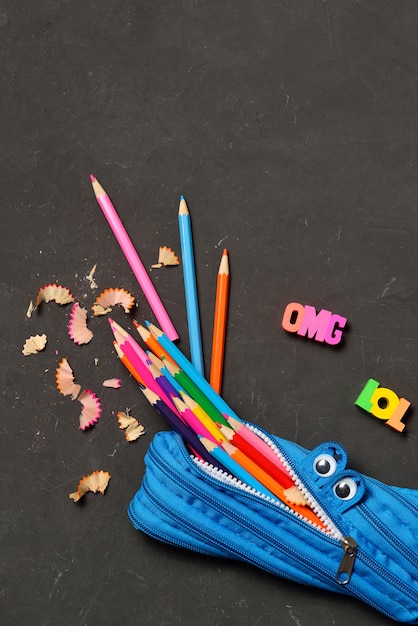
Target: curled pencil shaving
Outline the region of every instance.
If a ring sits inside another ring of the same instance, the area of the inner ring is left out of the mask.
[[[100,470],[96,470],[89,475],[83,477],[78,484],[77,491],[69,494],[69,497],[73,499],[75,502],[79,501],[88,491],[95,493],[99,492],[103,495],[108,485],[111,476],[108,472]]]
[[[119,378],[114,378],[110,379],[107,379],[103,381],[103,386],[105,387],[114,388],[116,389],[121,387],[121,379]]]
[[[137,439],[145,433],[145,428],[134,418],[127,413],[121,411],[117,413],[117,416],[119,424],[119,428],[125,431],[125,437],[127,441],[133,441]]]
[[[70,395],[72,400],[76,399],[81,390],[81,386],[74,383],[74,378],[73,371],[69,364],[68,360],[64,357],[59,364],[55,375],[57,387],[60,393],[65,396]]]
[[[38,307],[43,300],[47,303],[53,300],[58,304],[63,305],[75,302],[75,297],[71,293],[69,289],[60,285],[49,284],[38,289],[36,301],[36,307]]]
[[[93,290],[98,288],[98,284],[96,282],[94,278],[94,276],[97,266],[97,264],[95,264],[90,271],[90,273],[86,276],[86,280],[88,280],[90,284],[90,288]]]
[[[30,337],[26,340],[22,350],[23,355],[27,356],[33,354],[37,353],[45,348],[47,341],[47,337],[45,333],[41,335],[35,335]]]
[[[91,390],[87,389],[82,392],[78,398],[78,401],[82,404],[83,408],[81,413],[79,417],[79,429],[84,430],[92,425],[97,422],[100,417],[102,409],[101,408],[101,404],[99,398]]]
[[[77,302],[72,306],[68,329],[68,333],[70,337],[76,344],[80,345],[89,343],[94,335],[91,330],[87,328],[87,310],[83,308]]]
[[[96,299],[92,307],[93,312],[95,316],[104,315],[111,311],[113,306],[118,305],[122,306],[125,312],[128,313],[136,301],[133,296],[127,291],[121,288],[110,288],[102,292]]]
[[[160,268],[163,266],[170,266],[179,265],[180,263],[179,259],[175,252],[170,247],[164,246],[159,248],[159,255],[157,264],[150,266],[153,268]]]

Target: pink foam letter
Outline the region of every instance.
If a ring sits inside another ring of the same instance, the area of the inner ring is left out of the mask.
[[[347,319],[341,316],[336,314],[332,314],[326,333],[325,338],[325,342],[332,345],[336,345],[340,342],[342,335],[342,329],[346,326]]]
[[[303,336],[307,335],[310,339],[314,338],[316,341],[323,342],[325,339],[326,334],[332,315],[331,311],[323,309],[317,315],[315,307],[309,305],[305,305],[305,313],[300,327],[298,331],[299,335]]]

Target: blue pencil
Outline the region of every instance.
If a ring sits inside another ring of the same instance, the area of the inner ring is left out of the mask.
[[[191,360],[197,370],[204,376],[204,367],[202,346],[197,291],[191,223],[190,216],[186,202],[182,195],[180,201],[178,217],[181,247],[186,306],[188,325],[191,356]]]
[[[201,390],[215,407],[222,413],[241,421],[242,421],[217,392],[213,389],[209,383],[196,369],[179,349],[159,328],[147,321],[146,324],[149,330],[158,341],[164,349],[174,360],[177,364]]]

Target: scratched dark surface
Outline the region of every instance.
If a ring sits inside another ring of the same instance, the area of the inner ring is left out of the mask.
[[[219,2],[185,1],[83,0],[0,0],[0,39],[1,317],[2,339],[0,445],[0,622],[5,625],[104,626],[117,624],[155,626],[230,626],[390,624],[389,620],[357,601],[287,582],[251,567],[165,546],[132,529],[126,507],[142,481],[144,453],[154,434],[166,426],[147,404],[115,356],[107,320],[89,317],[94,339],[84,347],[75,346],[66,334],[70,308],[46,303],[29,320],[25,313],[39,286],[53,281],[67,286],[88,309],[101,289],[124,286],[137,297],[136,320],[154,318],[93,196],[88,174],[93,172],[109,192],[147,268],[156,262],[160,244],[180,250],[177,224],[178,194],[185,194],[192,215],[205,361],[209,369],[216,274],[223,246],[229,249],[232,275],[223,396],[238,414],[310,449],[324,440],[335,439],[348,448],[351,466],[388,483],[417,488],[418,238],[417,118],[418,16],[417,2],[377,0]],[[336,349],[282,331],[281,316],[291,300],[331,310],[349,318],[342,348]],[[412,402],[402,436],[354,406],[354,399],[370,376]],[[81,404],[58,394],[54,372],[62,357],[67,357],[82,388],[92,388],[102,400],[103,417],[86,433],[77,429]],[[152,270],[152,278],[181,337],[180,347],[189,354],[181,267]],[[88,494],[81,504],[68,499],[81,477],[97,468],[113,475],[105,496]],[[146,435],[133,444],[126,443],[113,413],[126,408],[145,425]],[[46,332],[49,341],[43,353],[25,358],[20,352],[27,337]],[[85,277],[96,262],[99,288],[93,293]],[[122,389],[103,389],[103,379],[121,376]],[[117,309],[113,317],[131,331],[131,319]]]

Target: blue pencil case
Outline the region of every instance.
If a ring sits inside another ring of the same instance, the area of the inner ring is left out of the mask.
[[[150,445],[145,458],[146,469],[141,486],[129,505],[128,512],[134,527],[161,541],[206,554],[245,561],[276,575],[304,584],[355,597],[395,620],[406,623],[418,623],[418,491],[390,486],[347,468],[347,453],[339,443],[327,442],[309,451],[296,444],[269,434],[252,424],[246,423],[282,456],[294,474],[296,483],[325,525],[326,531],[306,521],[281,502],[267,498],[223,471],[190,455],[181,437],[172,431],[158,433]]]

